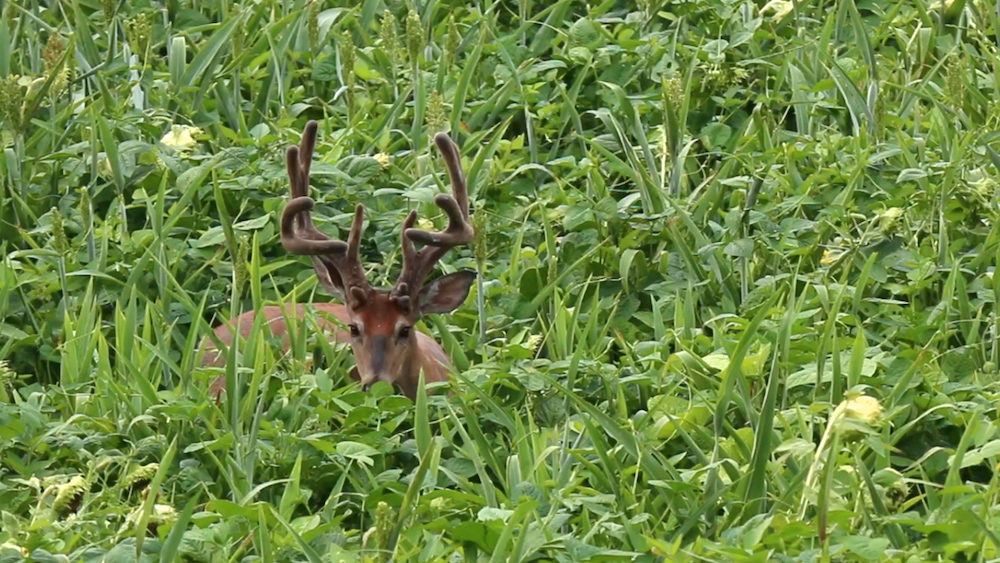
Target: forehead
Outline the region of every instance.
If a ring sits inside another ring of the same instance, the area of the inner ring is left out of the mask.
[[[393,331],[399,322],[407,319],[407,315],[394,302],[389,299],[388,292],[376,291],[371,296],[363,308],[354,312],[353,316],[362,323],[366,330],[379,332],[384,331],[389,332]]]

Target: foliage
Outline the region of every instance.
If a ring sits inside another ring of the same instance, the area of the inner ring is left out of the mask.
[[[661,561],[975,561],[997,559],[999,319],[997,149],[1000,22],[994,5],[981,1],[926,2],[690,0],[683,2],[305,2],[5,0],[0,21],[0,451],[0,560],[327,561],[446,560]],[[333,237],[348,230],[354,202],[368,209],[363,251],[374,284],[389,285],[399,270],[399,226],[410,209],[441,225],[433,198],[448,182],[430,136],[447,130],[463,150],[478,238],[473,248],[451,252],[443,269],[478,268],[480,282],[459,312],[425,321],[461,370],[446,394],[421,394],[414,403],[380,383],[366,394],[347,378],[348,351],[316,340],[307,321],[286,354],[257,331],[233,353],[229,376],[242,383],[217,404],[206,390],[222,370],[199,367],[197,348],[215,324],[268,303],[326,300],[305,260],[285,255],[278,240],[278,217],[288,194],[282,154],[309,118],[322,123],[312,184],[318,226]]]

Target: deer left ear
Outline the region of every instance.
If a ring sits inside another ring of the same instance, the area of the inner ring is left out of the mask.
[[[439,314],[450,313],[459,307],[467,298],[473,282],[477,276],[477,272],[473,270],[462,270],[440,277],[422,288],[417,298],[420,314]]]

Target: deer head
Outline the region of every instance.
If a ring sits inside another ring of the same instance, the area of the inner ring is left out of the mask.
[[[328,293],[343,300],[346,309],[350,343],[356,360],[357,376],[366,390],[378,380],[392,384],[428,363],[420,354],[428,354],[430,349],[420,343],[414,325],[423,315],[452,312],[465,301],[476,275],[475,271],[463,270],[424,282],[437,262],[453,247],[470,243],[475,235],[469,220],[468,194],[457,147],[445,133],[439,133],[433,138],[447,165],[453,194],[438,194],[434,202],[448,215],[449,225],[443,232],[431,232],[413,228],[418,213],[412,210],[402,224],[401,239],[403,266],[398,280],[392,289],[375,289],[368,283],[359,256],[364,210],[361,204],[356,205],[353,222],[347,242],[332,239],[315,228],[309,215],[316,202],[308,194],[310,167],[319,124],[311,120],[305,127],[300,145],[287,149],[287,165],[292,197],[283,212],[281,220],[281,243],[288,253],[310,256],[319,281]],[[418,252],[415,243],[423,245]]]

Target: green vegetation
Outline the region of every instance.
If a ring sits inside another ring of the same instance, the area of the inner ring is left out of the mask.
[[[901,2],[697,0],[681,2],[363,2],[0,0],[0,557],[0,561],[289,561],[986,561],[1000,558],[1000,413],[999,223],[1000,27],[995,3],[963,0]],[[476,244],[450,252],[440,269],[477,268],[480,282],[455,314],[425,319],[422,329],[438,337],[461,371],[446,393],[422,393],[412,402],[381,382],[366,394],[348,377],[350,350],[318,341],[305,320],[287,354],[257,327],[226,368],[240,385],[217,403],[207,388],[225,370],[198,367],[198,345],[215,324],[268,303],[328,301],[306,259],[282,252],[277,221],[289,195],[283,149],[297,142],[307,119],[321,121],[311,183],[319,229],[344,237],[356,202],[368,209],[362,253],[373,285],[391,286],[400,267],[399,228],[410,209],[440,228],[446,219],[432,200],[448,186],[432,135],[447,130],[460,146],[470,185]]]

